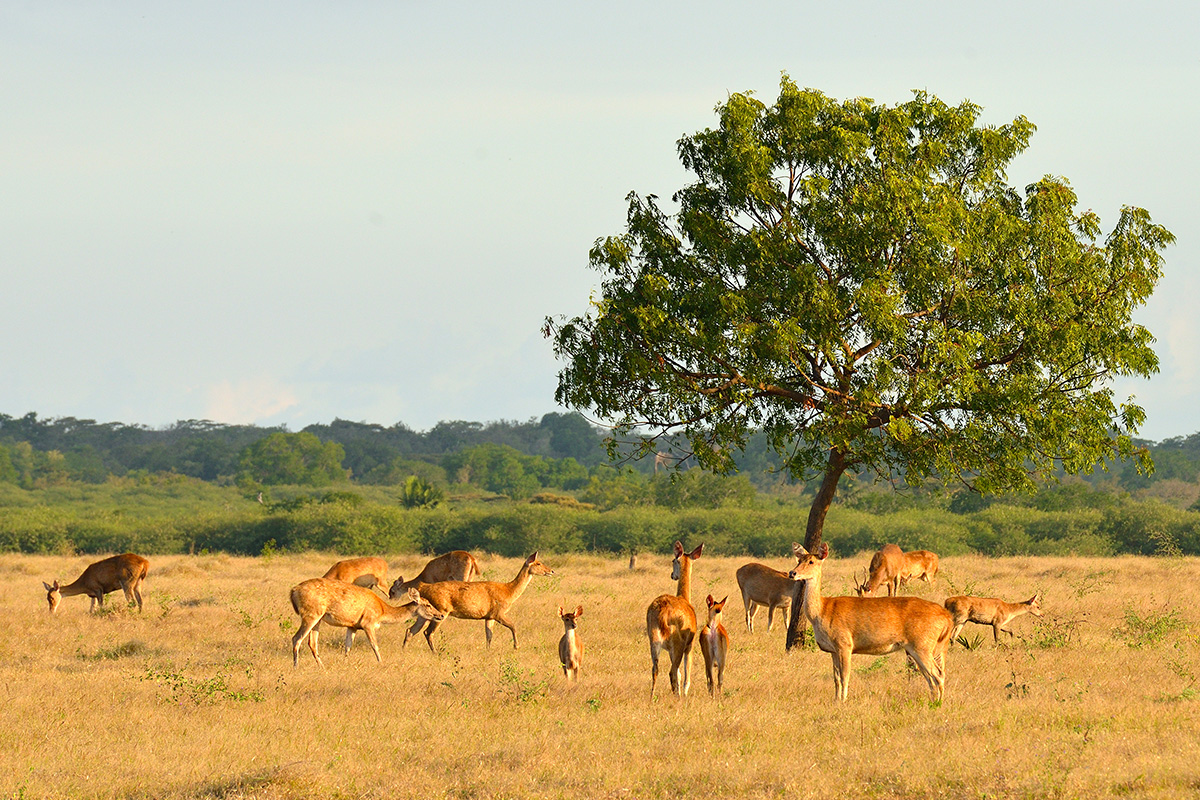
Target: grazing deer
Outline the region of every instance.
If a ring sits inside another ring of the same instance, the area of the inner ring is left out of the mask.
[[[681,542],[675,541],[671,577],[677,581],[676,595],[662,595],[652,601],[647,610],[646,620],[652,666],[651,700],[653,700],[658,670],[659,653],[665,647],[671,659],[669,675],[673,693],[686,697],[690,686],[690,669],[691,653],[697,628],[695,612],[690,602],[691,562],[700,557],[704,545],[699,545],[690,553],[685,553]]]
[[[429,583],[418,583],[414,588],[442,614],[463,619],[484,620],[488,647],[492,644],[494,622],[499,622],[511,631],[515,650],[517,646],[516,628],[507,615],[512,606],[525,590],[532,576],[553,576],[555,572],[538,560],[538,553],[534,552],[523,563],[515,578],[507,583],[484,581],[471,582],[451,580]],[[428,624],[424,634],[431,652],[435,652],[430,639],[440,624],[439,620],[419,619],[406,633],[404,643]]]
[[[1042,613],[1038,596],[1034,595],[1027,601],[1012,603],[997,599],[968,596],[956,596],[948,598],[944,601],[944,606],[953,616],[954,626],[951,636],[952,641],[957,639],[962,627],[968,622],[993,626],[994,642],[999,643],[999,634],[1002,630],[1013,637],[1013,633],[1004,627],[1015,618],[1025,613],[1030,613],[1041,618]]]
[[[828,553],[828,546],[823,544],[819,555],[810,554],[801,545],[793,543],[793,549],[799,561],[790,574],[793,580],[808,580],[802,603],[803,613],[811,624],[818,647],[832,656],[836,698],[842,700],[847,699],[851,654],[883,655],[903,649],[927,681],[934,702],[940,702],[943,696],[945,676],[945,656],[954,622],[951,614],[943,607],[917,597],[821,597],[822,565]]]
[[[387,591],[387,575],[388,565],[384,559],[377,557],[360,557],[337,562],[324,574],[324,578],[350,583],[370,589],[378,588],[382,593]]]
[[[103,608],[104,595],[119,588],[123,590],[128,604],[136,602],[139,612],[144,608],[141,587],[148,571],[149,560],[131,552],[106,558],[90,564],[76,580],[62,587],[56,579],[53,584],[42,582],[46,590],[50,613],[55,613],[63,597],[86,594],[92,599],[88,611],[94,611],[97,603]]]
[[[381,662],[376,633],[381,623],[407,622],[416,617],[425,620],[440,620],[443,616],[413,589],[408,594],[409,603],[399,606],[392,606],[368,589],[352,584],[325,578],[314,578],[302,582],[291,589],[290,596],[292,607],[301,617],[300,627],[292,639],[294,667],[298,667],[299,653],[302,641],[307,637],[310,649],[318,664],[324,666],[318,651],[319,626],[322,621],[334,626],[346,628],[345,651],[348,656],[352,646],[355,632],[361,630],[365,633],[377,660]]]
[[[904,563],[903,559],[904,555],[902,550],[896,544],[887,544],[874,554],[870,563],[869,575],[862,583],[856,582],[856,592],[859,597],[872,595],[882,585],[887,585],[887,593],[889,597],[898,595],[900,573]]]
[[[565,612],[561,604],[558,608],[558,614],[564,623],[565,631],[559,642],[559,656],[565,676],[570,683],[578,679],[581,666],[582,646],[576,634],[577,621],[583,614],[582,604],[578,606],[575,612]]]
[[[903,562],[898,576],[900,586],[912,579],[921,579],[928,583],[932,583],[939,570],[939,559],[936,553],[926,550],[916,550],[903,553]]]
[[[722,613],[727,597],[717,602],[710,593],[706,599],[708,614],[707,622],[700,634],[700,645],[705,664],[709,694],[714,696],[718,692],[723,692],[723,675],[729,643],[728,633],[721,620]],[[716,672],[716,683],[714,689],[714,668]]]
[[[469,581],[481,574],[478,562],[468,551],[456,550],[436,557],[429,561],[418,575],[409,581],[404,581],[403,577],[398,577],[389,590],[389,598],[394,600],[406,595],[409,589],[421,583],[430,584],[445,581]]]
[[[747,630],[753,633],[753,620],[759,606],[766,606],[768,610],[768,632],[772,631],[774,611],[778,608],[784,613],[790,609],[792,594],[795,585],[786,572],[780,571],[759,563],[748,563],[736,570],[736,577],[741,593],[745,609],[745,618]]]

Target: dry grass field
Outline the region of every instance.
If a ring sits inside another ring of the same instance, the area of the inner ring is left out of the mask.
[[[698,646],[694,654],[691,695],[683,702],[672,696],[664,673],[651,703],[644,609],[655,596],[674,591],[668,555],[642,555],[634,572],[621,560],[543,554],[556,577],[535,578],[514,611],[521,648],[515,651],[504,628],[487,651],[481,622],[448,619],[435,636],[436,656],[418,639],[402,650],[403,628],[385,626],[380,635],[383,664],[377,664],[362,634],[347,659],[339,652],[343,630],[322,626],[323,671],[304,648],[298,670],[291,666],[290,640],[298,621],[287,600],[290,586],[323,572],[335,558],[319,554],[246,559],[219,555],[151,557],[144,614],[128,611],[119,592],[109,596],[105,613],[89,614],[86,596],[65,598],[57,617],[48,615],[41,580],[73,580],[92,558],[0,555],[0,692],[0,798],[672,798],[1195,797],[1200,791],[1200,559],[947,558],[936,585],[910,584],[906,591],[937,600],[962,592],[1021,600],[1042,592],[1045,617],[1014,620],[1015,639],[997,648],[989,628],[968,624],[963,634],[981,644],[949,651],[946,702],[932,707],[924,682],[897,653],[883,658],[855,656],[848,703],[835,704],[830,657],[813,649],[784,654],[784,622],[768,635],[762,610],[753,636],[746,632],[733,571],[748,559],[702,557],[695,565],[692,602],[702,610],[706,593],[730,597],[725,620],[732,640],[723,699],[708,697]],[[558,603],[584,606],[578,632],[585,649],[581,681],[568,688],[557,664]],[[847,593],[868,555],[832,561],[826,570],[825,594]],[[486,578],[507,581],[517,572],[519,560],[482,557]],[[396,556],[391,573],[415,574],[424,559]]]

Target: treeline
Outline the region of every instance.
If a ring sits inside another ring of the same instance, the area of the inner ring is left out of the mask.
[[[705,544],[707,553],[783,559],[804,529],[804,511],[796,505],[777,502],[722,505],[718,507],[629,505],[603,511],[561,496],[537,495],[529,501],[453,503],[427,509],[405,509],[381,493],[375,498],[343,490],[297,495],[268,504],[245,499],[235,490],[181,478],[116,482],[103,486],[75,486],[29,492],[0,486],[0,551],[97,553],[134,551],[147,554],[225,552],[266,556],[274,552],[318,550],[350,555],[382,553],[436,553],[460,548],[518,557],[532,551],[666,554],[674,540]],[[957,513],[941,506],[880,512],[840,505],[830,510],[824,538],[841,557],[872,550],[890,541],[906,549],[930,549],[945,556],[973,552],[990,555],[1200,555],[1200,512],[1175,508],[1159,501],[1134,501],[1127,496],[1102,507],[1050,510],[1031,505],[997,504],[975,511]]]
[[[42,419],[32,412],[20,417],[0,414],[0,481],[31,488],[67,481],[101,483],[114,476],[171,473],[216,483],[234,484],[240,476],[263,485],[293,484],[320,486],[344,481],[362,485],[401,485],[414,474],[433,482],[504,483],[498,476],[513,472],[517,462],[526,477],[509,481],[516,489],[494,491],[528,495],[537,486],[571,489],[608,462],[604,433],[578,414],[551,413],[528,421],[465,422],[445,421],[422,433],[400,423],[390,426],[342,420],[308,426],[296,434],[281,428],[221,424],[203,420],[186,420],[161,428],[67,417]],[[1134,492],[1163,481],[1200,482],[1200,433],[1158,442],[1139,442],[1150,451],[1156,468],[1152,475],[1139,474],[1132,463],[1108,464],[1109,471],[1098,469],[1083,479],[1096,487]],[[779,461],[762,436],[755,436],[734,459],[739,471],[761,491],[794,484],[778,472]],[[666,465],[688,467],[685,449],[665,443]],[[654,458],[627,461],[621,465],[646,476],[656,472]],[[464,460],[447,458],[471,450],[480,452]],[[499,466],[481,469],[481,458],[491,459]],[[273,464],[264,458],[274,448],[277,459]],[[563,476],[547,480],[546,474],[559,470]],[[858,483],[871,483],[866,475]]]

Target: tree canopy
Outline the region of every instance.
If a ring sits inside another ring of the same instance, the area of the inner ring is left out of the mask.
[[[1130,316],[1150,296],[1161,274],[1162,251],[1174,238],[1141,208],[1125,207],[1102,242],[1099,216],[1079,207],[1068,180],[1049,175],[1019,191],[1007,184],[1006,168],[1029,144],[1035,126],[1022,116],[998,127],[979,124],[981,108],[967,101],[953,107],[921,91],[894,107],[859,98],[840,102],[784,78],[773,106],[740,92],[717,106],[718,126],[678,140],[678,156],[695,179],[672,196],[678,210],[669,214],[654,195],[629,194],[626,231],[596,241],[589,262],[604,275],[601,290],[584,316],[547,319],[546,329],[562,362],[556,400],[614,422],[618,433],[639,436],[648,454],[662,437],[685,437],[700,465],[725,472],[752,435],[761,430],[794,478],[822,480],[809,514],[805,546],[815,548],[840,479],[847,471],[880,474],[915,486],[936,475],[988,493],[1033,487],[1033,480],[1091,468],[1100,460],[1140,455],[1131,438],[1145,414],[1132,398],[1120,404],[1113,398],[1112,377],[1157,372],[1151,333]]]

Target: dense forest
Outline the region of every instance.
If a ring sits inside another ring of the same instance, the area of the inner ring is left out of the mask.
[[[806,487],[782,474],[765,441],[755,436],[736,457],[737,473],[719,477],[691,467],[687,454],[662,442],[660,458],[631,459],[632,444],[606,442],[605,433],[578,414],[551,413],[530,421],[442,422],[427,431],[341,420],[297,431],[188,420],[161,429],[72,418],[41,418],[32,413],[17,417],[0,414],[0,550],[97,552],[124,549],[165,552],[205,549],[257,553],[278,549],[328,549],[340,552],[438,550],[463,547],[513,554],[536,547],[554,550],[650,551],[668,548],[672,539],[700,537],[721,550],[759,555],[785,554],[801,519]],[[1129,464],[1098,465],[1091,475],[1066,477],[1030,496],[989,497],[946,486],[907,487],[861,474],[843,484],[826,539],[844,551],[868,550],[888,541],[950,553],[1200,553],[1200,433],[1158,442],[1144,442],[1157,469],[1141,475]]]

